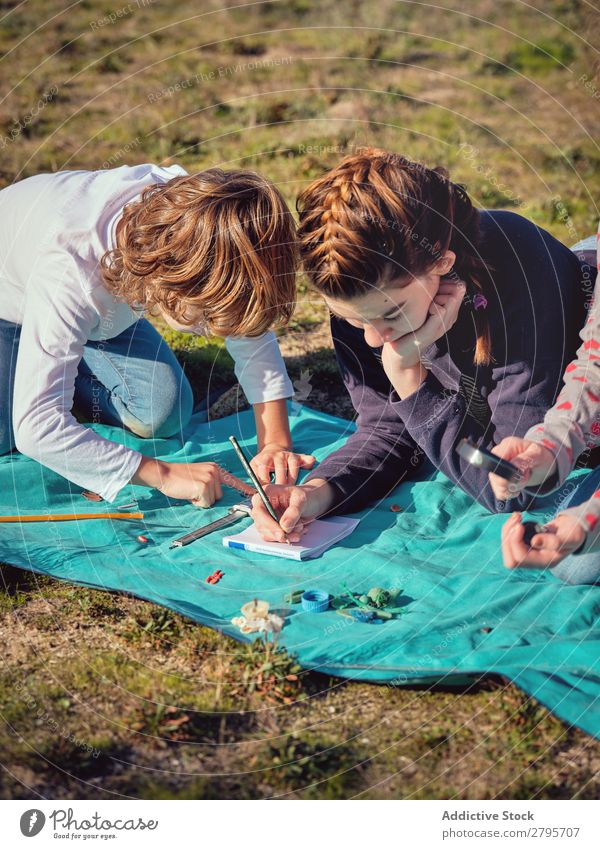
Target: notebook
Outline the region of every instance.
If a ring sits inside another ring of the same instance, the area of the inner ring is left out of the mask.
[[[310,523],[306,532],[299,543],[293,544],[270,542],[263,540],[258,533],[254,524],[237,535],[223,537],[223,545],[227,547],[296,560],[305,560],[317,557],[338,542],[353,532],[359,523],[359,519],[351,519],[344,517],[333,517],[323,520],[315,520]]]

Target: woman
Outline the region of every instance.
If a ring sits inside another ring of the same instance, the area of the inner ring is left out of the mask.
[[[485,472],[466,464],[454,450],[459,440],[468,436],[491,448],[507,435],[524,434],[554,402],[565,366],[575,352],[593,282],[592,272],[569,249],[527,219],[507,211],[477,211],[463,188],[451,182],[444,168],[430,169],[392,153],[368,148],[348,157],[307,188],[299,197],[301,254],[309,278],[330,309],[332,334],[338,363],[358,416],[356,432],[298,487],[271,487],[268,492],[282,514],[280,528],[257,501],[253,516],[264,538],[278,541],[286,531],[298,538],[306,521],[328,512],[358,510],[383,497],[415,471],[426,457],[460,487],[492,512],[523,509],[533,501],[530,493],[505,501],[496,500]]]

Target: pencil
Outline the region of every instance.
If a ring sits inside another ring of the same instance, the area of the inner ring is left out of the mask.
[[[280,527],[279,519],[264,490],[253,470],[235,436],[230,436],[229,439],[244,469],[251,480],[263,504],[271,517]],[[284,531],[286,543],[291,544],[285,531]]]
[[[109,513],[93,514],[89,513],[77,514],[52,514],[32,515],[10,516],[0,516],[0,523],[9,523],[14,522],[18,523],[29,522],[62,521],[88,520],[91,519],[143,519],[145,515],[141,512],[136,512],[126,513],[121,512],[117,513]]]

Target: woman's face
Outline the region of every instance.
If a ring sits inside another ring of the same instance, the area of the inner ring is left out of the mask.
[[[366,343],[377,349],[387,342],[391,342],[419,329],[427,319],[430,306],[438,290],[441,274],[447,274],[455,260],[455,254],[448,252],[428,273],[415,277],[392,278],[380,287],[375,288],[363,295],[348,299],[325,297],[327,305],[332,313],[352,325],[363,330]]]

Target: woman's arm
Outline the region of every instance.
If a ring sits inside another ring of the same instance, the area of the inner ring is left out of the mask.
[[[456,453],[455,448],[459,441],[466,437],[480,441],[483,446],[491,448],[509,434],[521,434],[536,424],[547,408],[552,404],[560,363],[536,362],[533,356],[493,369],[495,386],[488,399],[491,412],[491,421],[487,428],[470,415],[467,400],[457,387],[444,385],[430,371],[418,390],[395,403],[399,415],[404,417],[409,433],[422,448],[434,465],[477,501],[492,512],[504,512],[527,509],[534,497],[532,493],[522,492],[507,500],[496,497],[490,485],[487,472],[469,464]]]
[[[332,316],[331,329],[338,365],[355,409],[358,413],[356,430],[341,447],[326,457],[308,477],[306,481],[327,482],[328,509],[332,508],[337,512],[352,512],[362,509],[372,502],[385,497],[403,480],[410,477],[421,464],[424,454],[410,436],[391,399],[392,387],[375,352],[366,342],[362,331],[337,318]]]

